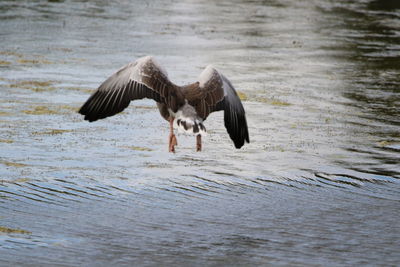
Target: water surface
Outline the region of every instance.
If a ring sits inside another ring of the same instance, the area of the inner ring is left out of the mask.
[[[396,265],[400,260],[400,116],[400,5],[394,1],[186,1],[0,1],[0,228],[0,265],[102,266],[117,265],[198,265],[300,265],[315,266],[338,265]],[[89,124],[76,112],[97,86],[122,65],[143,55],[154,55],[167,70],[172,81],[178,84],[193,83],[206,65],[212,64],[227,76],[241,93],[248,120],[251,143],[240,150],[235,149],[223,125],[223,113],[212,114],[206,122],[209,134],[204,140],[203,153],[195,153],[195,137],[178,136],[177,154],[167,153],[168,126],[151,100],[134,101],[122,114]]]

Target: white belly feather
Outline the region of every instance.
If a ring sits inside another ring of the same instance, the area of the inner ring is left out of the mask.
[[[187,103],[175,113],[171,110],[169,109],[171,116],[175,118],[174,119],[173,125],[176,130],[177,128],[180,133],[183,133],[206,136],[206,128],[204,127],[202,119],[198,116],[195,110],[192,106]]]

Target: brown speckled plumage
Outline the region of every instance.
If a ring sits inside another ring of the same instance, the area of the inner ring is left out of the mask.
[[[132,100],[147,98],[155,100],[163,118],[170,121],[179,111],[184,114],[185,110],[194,110],[195,115],[189,115],[195,121],[200,120],[199,125],[197,122],[192,124],[196,133],[204,127],[201,122],[205,120],[211,112],[224,110],[225,127],[234,143],[236,148],[242,147],[245,142],[249,142],[249,138],[245,112],[233,86],[226,78],[215,69],[209,66],[203,72],[200,76],[197,82],[184,86],[178,86],[174,84],[169,80],[166,72],[156,62],[152,57],[147,56],[139,59],[123,67],[115,73],[104,82],[100,86],[89,98],[78,112],[86,117],[83,118],[91,122],[114,115],[120,112],[126,108]]]

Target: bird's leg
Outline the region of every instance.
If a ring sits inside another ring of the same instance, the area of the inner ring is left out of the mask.
[[[169,120],[170,124],[170,128],[169,143],[169,152],[175,152],[175,147],[177,144],[177,140],[175,134],[174,136],[173,123],[174,119],[171,117]]]
[[[197,152],[201,151],[202,147],[201,139],[201,135],[199,133],[196,137],[197,144],[196,147],[197,150],[195,151],[199,151]]]

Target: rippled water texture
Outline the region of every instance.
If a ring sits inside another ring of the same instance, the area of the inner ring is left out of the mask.
[[[101,1],[0,1],[0,266],[44,265],[77,266],[145,265],[149,266],[260,265],[397,265],[400,261],[400,6],[399,1],[293,1]],[[212,64],[227,76],[240,92],[247,114],[251,143],[240,150],[235,149],[225,130],[221,113],[212,114],[206,122],[209,134],[204,140],[203,153],[195,153],[195,137],[178,136],[177,154],[167,153],[168,127],[151,100],[134,101],[122,114],[93,123],[85,122],[76,111],[101,82],[121,66],[137,58],[149,54],[154,55],[167,70],[172,81],[178,84],[192,83],[206,65]]]

